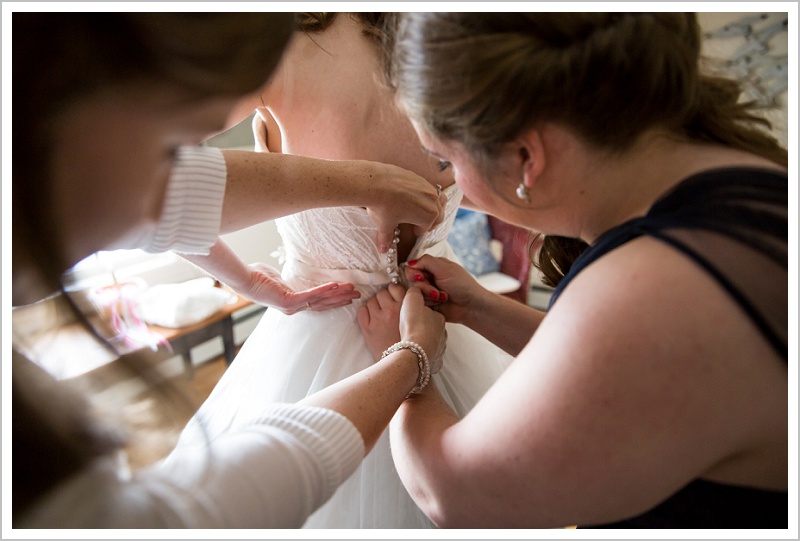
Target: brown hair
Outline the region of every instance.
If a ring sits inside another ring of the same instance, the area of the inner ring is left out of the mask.
[[[391,39],[394,33],[395,14],[391,13],[355,12],[346,14],[363,25],[362,33],[367,37],[381,43],[387,38]],[[303,12],[295,14],[295,23],[298,30],[311,33],[323,32],[334,22],[340,13],[334,12]]]
[[[362,34],[379,48],[383,67],[388,80],[389,59],[393,46],[399,19],[401,14],[397,13],[377,12],[355,12],[346,14],[362,25]],[[308,33],[317,33],[322,32],[332,25],[340,13],[334,12],[303,12],[296,14],[295,24],[298,30]],[[388,85],[387,80],[383,82]]]
[[[573,263],[589,245],[585,242],[579,239],[553,235],[536,234],[543,239],[537,253],[530,254],[532,263],[541,273],[541,282],[547,286],[554,287],[568,274]]]
[[[680,138],[712,142],[757,154],[785,166],[788,153],[764,130],[771,125],[755,113],[756,104],[739,102],[741,90],[737,82],[699,73],[701,34],[694,13],[407,13],[400,20],[389,67],[390,80],[406,113],[436,138],[459,142],[486,168],[501,147],[540,122],[555,122],[566,126],[596,148],[610,152],[624,152],[645,129],[662,128]],[[556,238],[545,243],[540,253],[540,267],[549,273],[555,266],[562,270],[547,278],[555,284],[571,263],[567,258],[582,251],[581,241]]]
[[[262,86],[275,67],[292,32],[292,13],[16,13],[12,14],[13,48],[13,245],[15,253],[20,246],[32,254],[42,280],[55,291],[61,288],[62,274],[68,263],[59,249],[61,244],[53,214],[50,181],[49,143],[53,137],[51,120],[76,99],[110,86],[152,83],[173,87],[186,103],[214,96],[242,96]],[[124,441],[114,429],[103,429],[82,397],[76,396],[63,384],[54,381],[15,351],[13,377],[13,517],[26,510],[41,494],[96,458],[118,448]],[[150,356],[130,354],[121,367],[145,378]]]

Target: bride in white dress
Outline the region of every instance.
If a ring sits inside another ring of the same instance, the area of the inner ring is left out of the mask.
[[[267,311],[215,388],[184,431],[179,445],[194,443],[256,420],[271,402],[295,402],[376,362],[366,345],[357,318],[358,307],[402,274],[401,263],[428,254],[456,258],[446,240],[463,195],[448,172],[422,150],[409,122],[396,111],[388,91],[379,84],[380,58],[376,45],[362,34],[363,23],[341,13],[328,29],[311,35],[298,32],[267,90],[262,95],[266,107],[259,107],[253,123],[257,150],[290,153],[330,159],[366,159],[391,163],[411,170],[443,187],[447,202],[444,222],[417,238],[408,226],[399,226],[395,244],[388,253],[380,253],[375,241],[377,229],[365,210],[359,207],[335,207],[310,210],[276,220],[286,254],[281,278],[298,291],[333,281],[355,284],[362,297],[345,307],[318,312],[312,310],[290,315],[271,309]],[[306,522],[304,528],[428,528],[433,526],[408,495],[393,467],[388,430],[351,478]],[[464,326],[447,324],[448,339],[443,370],[432,379],[458,413],[466,414],[509,364],[513,358]]]

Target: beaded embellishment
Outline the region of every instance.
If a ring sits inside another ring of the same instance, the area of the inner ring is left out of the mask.
[[[387,250],[386,259],[387,264],[386,271],[392,284],[400,284],[400,277],[398,261],[398,245],[400,241],[399,235],[401,230],[397,227],[394,231],[394,236],[392,242],[392,246]]]
[[[419,393],[423,389],[427,386],[431,378],[430,366],[428,356],[422,347],[417,343],[405,340],[401,340],[391,346],[382,353],[381,359],[401,349],[409,349],[417,356],[418,360],[419,375],[417,383],[411,391],[407,394],[406,398]]]

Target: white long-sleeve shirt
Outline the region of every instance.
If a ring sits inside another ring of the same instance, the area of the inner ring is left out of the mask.
[[[275,404],[259,420],[246,428],[226,434],[203,446],[185,446],[170,455],[167,459],[132,476],[125,475],[111,458],[98,462],[94,468],[80,473],[58,487],[37,503],[16,527],[29,528],[294,528],[302,526],[308,516],[328,499],[339,485],[351,475],[363,457],[365,449],[360,433],[346,418],[331,410],[322,408]]]
[[[57,486],[35,504],[28,513],[14,524],[15,528],[292,528],[302,526],[308,516],[328,499],[339,485],[353,473],[365,454],[365,446],[360,433],[348,419],[333,410],[275,403],[253,424],[197,446],[182,446],[160,463],[131,475],[112,457],[105,458]],[[173,249],[187,253],[205,253],[217,239],[226,177],[224,157],[217,148],[192,147],[181,149],[167,189],[162,217],[146,250],[154,252]]]

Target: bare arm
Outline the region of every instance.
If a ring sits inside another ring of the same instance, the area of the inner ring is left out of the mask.
[[[335,206],[365,206],[379,228],[376,242],[383,253],[390,245],[394,230],[400,222],[415,224],[419,233],[439,223],[443,217],[444,200],[427,181],[413,173],[397,167],[368,161],[332,161],[288,155],[232,150],[223,150],[228,174],[222,212],[221,234],[271,219],[311,208]],[[318,311],[343,306],[360,296],[351,284],[328,283],[303,291],[295,291],[282,281],[277,270],[263,263],[247,265],[219,238],[208,255],[182,255],[253,302],[274,307],[289,315],[308,308]]]
[[[401,479],[413,498],[438,526],[447,527],[559,527],[603,523],[630,517],[648,510],[697,477],[754,487],[785,484],[786,369],[723,290],[690,261],[651,239],[641,239],[596,262],[573,281],[543,321],[529,345],[473,409],[460,420],[432,389],[419,400],[404,402],[391,424],[392,451]]]
[[[418,235],[440,223],[443,218],[444,196],[439,197],[435,188],[422,177],[396,166],[366,161],[334,161],[290,155],[234,150],[223,150],[228,173],[222,212],[221,235],[259,223],[312,208],[340,206],[359,206],[367,208],[379,229],[378,245],[386,247],[391,243],[394,229],[400,223],[415,224]]]
[[[406,276],[409,283],[421,289],[425,298],[431,299],[431,292],[435,290],[437,310],[444,315],[447,321],[464,324],[510,354],[516,356],[530,340],[544,316],[544,312],[537,310],[517,301],[484,289],[462,266],[446,259],[424,256],[406,268]],[[441,302],[442,291],[445,295],[445,301]]]
[[[476,332],[511,355],[517,356],[528,343],[544,317],[545,313],[515,300],[487,290],[487,294],[479,297],[473,307],[465,317],[463,323]]]
[[[283,281],[278,270],[264,263],[246,264],[223,240],[220,239],[212,246],[208,255],[180,254],[184,258],[198,266],[235,291],[253,302],[275,308],[287,314],[292,314],[308,309],[319,311],[340,307],[351,303],[353,299],[361,297],[352,284],[327,283],[304,291],[296,291]]]
[[[302,405],[326,407],[342,414],[352,422],[363,436],[367,452],[373,447],[408,394],[417,383],[419,375],[418,357],[408,349],[401,349],[380,360],[368,368],[320,391],[298,403]],[[432,373],[436,373],[441,366],[441,358],[446,344],[445,322],[443,317],[425,306],[421,294],[416,290],[409,290],[407,295],[402,286],[390,285],[384,296],[397,308],[402,304],[402,310],[410,314],[405,319],[406,323],[400,326],[398,338],[418,343],[428,353]],[[362,325],[367,324],[363,310],[358,317]],[[407,400],[412,401],[419,399],[415,396]]]

